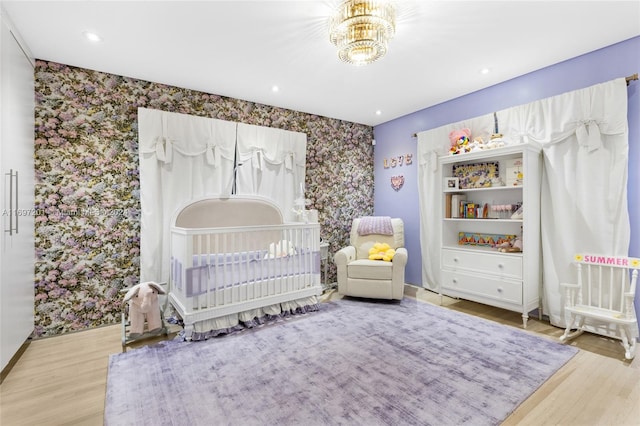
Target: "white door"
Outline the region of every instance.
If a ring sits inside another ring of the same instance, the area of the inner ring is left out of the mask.
[[[34,263],[35,259],[34,242],[34,165],[33,161],[34,145],[34,89],[33,66],[17,42],[5,21],[3,16],[0,37],[1,52],[0,123],[0,153],[1,163],[0,208],[2,229],[0,233],[0,336],[1,366],[3,370],[32,332],[34,323]]]

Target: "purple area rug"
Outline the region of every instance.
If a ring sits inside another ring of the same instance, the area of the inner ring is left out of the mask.
[[[498,425],[555,372],[576,354],[577,349],[506,326],[405,297],[401,303],[346,299],[322,304],[320,310],[228,336],[190,343],[173,341],[110,356],[105,405],[105,425],[403,425]]]

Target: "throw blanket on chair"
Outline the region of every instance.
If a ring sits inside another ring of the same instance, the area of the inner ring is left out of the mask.
[[[358,227],[358,234],[363,236],[368,235],[374,234],[385,235],[393,235],[393,229],[392,225],[391,218],[387,216],[369,216],[361,218]]]

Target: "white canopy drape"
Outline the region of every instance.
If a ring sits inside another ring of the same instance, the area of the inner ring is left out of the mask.
[[[543,177],[541,193],[541,226],[542,234],[544,307],[553,325],[565,326],[561,303],[559,283],[576,281],[569,261],[575,252],[588,252],[624,256],[628,254],[630,239],[630,229],[627,201],[628,148],[627,104],[626,80],[621,78],[609,82],[497,112],[500,129],[508,143],[539,142],[543,148]],[[423,262],[423,280],[432,288],[439,282],[440,234],[435,212],[429,211],[429,203],[441,194],[438,176],[435,172],[437,155],[445,155],[449,147],[448,134],[450,130],[469,127],[475,136],[484,132],[490,133],[493,126],[493,116],[489,115],[418,133],[419,186],[421,213],[421,238]]]
[[[440,277],[441,225],[436,205],[440,205],[436,199],[442,195],[442,189],[438,168],[438,156],[447,155],[450,146],[449,141],[449,133],[455,129],[468,128],[473,130],[474,137],[479,136],[488,141],[494,127],[494,119],[492,114],[439,127],[431,130],[418,133],[417,159],[418,163],[418,183],[420,207],[420,219],[421,227],[420,238],[422,257],[422,280],[427,287],[435,291],[439,289]]]
[[[285,221],[292,221],[296,219],[293,210],[294,200],[299,197],[304,198],[304,187],[306,156],[306,134],[278,129],[239,123],[238,128],[238,163],[236,183],[238,194],[250,194],[266,196],[280,205]]]
[[[141,281],[154,280],[160,282],[168,281],[169,277],[170,220],[178,208],[193,198],[230,192],[232,174],[234,165],[234,155],[237,124],[233,122],[149,109],[138,108],[140,170],[141,232],[140,240],[141,252],[140,257]]]
[[[141,280],[168,281],[170,257],[170,228],[172,219],[177,210],[193,199],[208,196],[230,196],[235,182],[237,189],[234,193],[260,195],[270,199],[278,204],[286,220],[294,220],[293,210],[295,197],[303,197],[306,155],[306,134],[203,117],[143,108],[138,108],[140,192],[141,210],[140,262]]]

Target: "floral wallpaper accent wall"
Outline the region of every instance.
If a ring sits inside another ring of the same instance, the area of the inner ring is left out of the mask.
[[[36,192],[35,337],[48,336],[118,322],[120,318],[121,290],[138,282],[140,241],[137,121],[137,107],[145,107],[307,133],[306,195],[311,201],[311,207],[319,210],[322,238],[330,243],[330,254],[347,243],[351,220],[355,217],[373,214],[373,127],[210,94],[44,61],[37,61],[35,71],[35,156]],[[335,281],[335,266],[330,262],[330,282]]]

